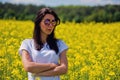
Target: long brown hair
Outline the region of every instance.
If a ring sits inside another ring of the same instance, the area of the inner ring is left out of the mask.
[[[36,51],[37,50],[42,50],[40,49],[44,46],[43,45],[41,38],[41,34],[40,33],[41,29],[39,24],[42,20],[46,14],[50,14],[54,16],[57,23],[58,24],[54,27],[56,27],[59,23],[60,25],[60,20],[56,13],[51,9],[49,8],[42,8],[42,9],[38,11],[37,15],[34,22],[35,26],[34,25],[33,37],[35,44]],[[54,32],[55,28],[54,29],[50,35],[48,35],[47,40],[47,42],[51,50],[52,49],[56,51],[54,52],[58,53],[59,50],[57,44],[57,39],[55,37]]]

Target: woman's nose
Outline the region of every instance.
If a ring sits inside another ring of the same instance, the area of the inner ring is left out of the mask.
[[[53,26],[50,22],[49,27],[53,27]]]

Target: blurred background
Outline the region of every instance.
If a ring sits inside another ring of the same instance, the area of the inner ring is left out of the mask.
[[[98,22],[116,22],[120,21],[120,0],[0,0],[0,19],[7,19],[24,20],[34,20],[35,16],[37,12],[37,11],[43,7],[49,7],[54,9],[59,16],[62,22],[67,22],[65,21],[73,22],[73,21],[78,23],[81,22],[89,22],[93,21]]]
[[[62,80],[120,80],[120,0],[0,0],[0,80],[28,80],[27,77],[27,72],[25,72],[23,67],[22,64],[21,58],[18,53],[18,51],[22,41],[27,38],[32,38],[34,26],[34,19],[38,10],[44,7],[49,7],[55,10],[55,11],[58,15],[62,21],[61,24],[56,27],[55,34],[56,35],[58,39],[62,39],[68,45],[69,49],[67,54],[68,58],[68,73],[64,75],[60,76]]]

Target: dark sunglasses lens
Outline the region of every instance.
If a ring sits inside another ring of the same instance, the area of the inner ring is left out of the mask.
[[[52,20],[52,24],[55,26],[56,25],[56,21],[54,20]]]
[[[46,24],[50,24],[50,20],[48,19],[47,19],[43,22]]]

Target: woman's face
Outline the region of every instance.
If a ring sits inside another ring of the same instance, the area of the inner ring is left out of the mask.
[[[50,14],[46,14],[40,23],[41,31],[41,33],[47,35],[51,34],[53,30],[56,25],[56,22],[54,16]]]

